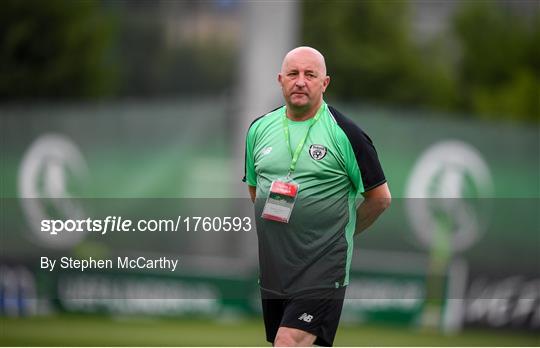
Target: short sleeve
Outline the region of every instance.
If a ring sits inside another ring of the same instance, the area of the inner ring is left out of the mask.
[[[352,138],[349,138],[354,155],[355,163],[353,164],[358,166],[360,173],[362,185],[360,192],[366,192],[386,182],[385,176],[379,160],[377,152],[370,137],[363,131],[357,127],[356,131],[353,134]]]
[[[252,123],[247,133],[245,148],[245,157],[244,176],[243,181],[247,183],[248,185],[252,186],[256,186],[256,174],[254,164],[254,157],[255,135],[255,128]]]
[[[344,143],[342,146],[344,153],[346,170],[352,182],[360,193],[368,191],[386,182],[386,179],[374,145],[370,137],[359,127],[353,122],[338,112],[333,108],[329,107],[339,127],[343,132],[342,139]]]

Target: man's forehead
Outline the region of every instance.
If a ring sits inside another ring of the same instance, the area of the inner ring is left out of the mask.
[[[320,70],[321,68],[320,64],[318,64],[313,62],[303,61],[289,61],[287,62],[286,62],[284,66],[285,66],[286,70],[312,70],[310,71]]]
[[[324,63],[320,57],[313,53],[308,51],[301,51],[299,52],[292,52],[285,57],[283,64],[283,68],[287,70],[305,70],[320,71],[324,70]]]

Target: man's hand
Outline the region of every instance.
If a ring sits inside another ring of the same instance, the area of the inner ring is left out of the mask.
[[[254,203],[256,196],[256,186],[250,186],[248,185],[249,192],[252,202]]]
[[[357,209],[357,214],[355,235],[359,234],[373,224],[382,213],[385,210],[390,206],[391,200],[391,195],[387,183],[385,183],[364,193],[363,192],[364,200]]]

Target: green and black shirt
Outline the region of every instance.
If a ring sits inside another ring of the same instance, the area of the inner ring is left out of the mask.
[[[376,151],[370,138],[355,124],[332,107],[323,102],[320,117],[312,126],[296,165],[296,170],[290,175],[299,186],[298,196],[288,224],[262,219],[261,215],[272,181],[287,175],[291,161],[291,152],[285,139],[283,120],[286,110],[283,106],[255,120],[249,128],[246,141],[245,181],[248,185],[257,187],[257,199],[255,203],[255,213],[259,247],[260,285],[263,291],[280,295],[293,295],[306,291],[347,286],[349,279],[349,272],[353,249],[353,235],[355,230],[357,202],[360,194],[386,182]],[[299,122],[288,120],[291,148],[295,149],[305,135],[313,119]]]

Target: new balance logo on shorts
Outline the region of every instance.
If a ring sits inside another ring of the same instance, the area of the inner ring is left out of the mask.
[[[302,320],[309,323],[312,321],[313,317],[312,315],[308,315],[307,313],[304,313],[297,319]]]

